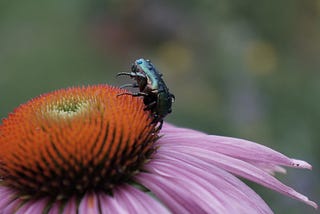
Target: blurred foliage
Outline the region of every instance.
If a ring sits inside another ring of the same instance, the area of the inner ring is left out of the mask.
[[[124,1],[81,0],[77,1],[14,1],[2,0],[0,6],[0,117],[4,117],[20,104],[42,93],[69,86],[106,83],[120,86],[123,80],[114,78],[117,72],[128,70],[134,59],[141,57],[150,58],[161,71],[170,89],[176,96],[173,112],[166,120],[179,125],[202,130],[211,133],[249,139],[267,145],[293,157],[306,160],[312,164],[314,168],[312,172],[289,169],[287,177],[279,174],[279,178],[320,203],[320,188],[319,184],[320,172],[320,134],[319,130],[320,110],[320,4],[318,0],[292,1],[214,0],[191,1],[193,0],[161,1],[150,0]],[[277,213],[290,213],[315,212],[312,208],[255,185],[255,188]]]

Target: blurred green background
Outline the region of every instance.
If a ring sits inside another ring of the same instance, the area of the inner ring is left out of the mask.
[[[218,0],[196,0],[157,1],[153,0],[119,1],[85,0],[57,1],[14,1],[2,0],[0,4],[0,114],[2,119],[17,106],[40,94],[64,87],[104,83],[119,85],[128,80],[114,77],[117,72],[128,70],[135,59],[142,57],[151,59],[162,73],[171,91],[176,97],[172,114],[165,119],[175,124],[201,130],[209,133],[244,138],[269,146],[291,157],[305,160],[313,165],[313,171],[289,169],[287,175],[278,175],[278,178],[319,203],[320,199],[320,129],[320,1],[314,0],[299,1],[295,0],[288,1]],[[316,213],[313,209],[303,204],[266,189],[250,183],[262,196],[276,213]]]

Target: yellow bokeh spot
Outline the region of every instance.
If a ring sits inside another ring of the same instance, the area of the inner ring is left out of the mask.
[[[248,68],[249,71],[259,75],[265,75],[274,72],[277,66],[277,54],[275,49],[271,44],[264,41],[256,41],[251,43],[245,51],[245,63]]]
[[[168,67],[172,69],[177,73],[183,73],[188,72],[193,65],[193,54],[191,50],[183,44],[180,43],[176,41],[169,41],[161,46],[158,50],[157,53],[160,59],[161,59],[167,63],[164,64],[168,65]]]

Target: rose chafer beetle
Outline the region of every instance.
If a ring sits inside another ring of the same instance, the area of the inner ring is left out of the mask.
[[[175,96],[169,92],[169,90],[162,78],[162,74],[157,70],[150,60],[146,60],[142,58],[135,61],[131,68],[131,72],[121,72],[116,75],[121,77],[122,75],[129,76],[137,82],[130,84],[125,84],[120,88],[129,87],[139,88],[139,92],[133,93],[129,92],[125,92],[117,96],[125,95],[138,96],[142,96],[145,106],[146,104],[145,110],[150,110],[154,118],[153,122],[160,122],[159,130],[161,129],[164,117],[172,111],[172,103],[174,102]]]

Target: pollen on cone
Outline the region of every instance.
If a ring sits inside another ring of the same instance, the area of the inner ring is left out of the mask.
[[[129,181],[131,176],[138,171],[142,164],[146,162],[154,150],[153,144],[158,138],[156,129],[149,112],[144,110],[144,105],[142,99],[130,96],[116,96],[125,91],[123,90],[105,85],[93,86],[63,89],[37,97],[15,109],[0,125],[0,178],[2,178],[2,184],[13,188],[22,196],[70,197],[75,194],[80,196],[89,191],[103,191],[112,194],[112,188],[120,183]]]

